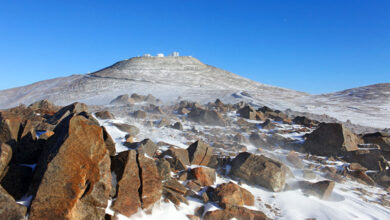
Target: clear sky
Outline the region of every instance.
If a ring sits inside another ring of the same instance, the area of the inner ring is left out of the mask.
[[[68,0],[64,1],[16,0],[0,0],[0,89],[4,89],[28,84],[41,80],[63,76],[92,72],[112,64],[117,61],[146,53],[169,53],[177,50],[183,55],[191,55],[206,63],[235,73],[259,82],[317,94],[377,83],[390,81],[390,1],[362,0],[313,0],[285,1],[271,0],[265,1],[255,0],[251,1],[207,0],[146,1],[142,0],[126,1],[104,1]]]

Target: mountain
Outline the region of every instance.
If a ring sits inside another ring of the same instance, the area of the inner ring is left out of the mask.
[[[291,109],[297,111],[319,114],[327,114],[343,121],[350,120],[354,123],[381,128],[390,127],[390,122],[382,119],[385,117],[390,118],[389,110],[389,84],[381,84],[322,95],[312,95],[301,92],[258,83],[227,71],[205,64],[193,57],[187,56],[171,57],[136,57],[118,62],[108,67],[90,74],[70,76],[42,81],[26,86],[0,91],[0,108],[6,108],[21,104],[29,104],[37,100],[46,99],[60,105],[65,105],[77,101],[98,105],[106,105],[118,95],[134,93],[145,94],[151,94],[166,102],[176,100],[179,96],[184,99],[202,102],[213,101],[218,98],[228,103],[235,103],[241,101],[245,101],[257,106],[266,105],[280,110]]]

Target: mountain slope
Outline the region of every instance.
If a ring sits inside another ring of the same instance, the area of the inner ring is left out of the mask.
[[[318,114],[327,114],[343,121],[350,120],[354,123],[381,128],[390,127],[390,122],[383,118],[390,118],[389,109],[389,84],[382,84],[352,89],[334,93],[313,96],[305,93],[258,83],[232,73],[203,63],[192,57],[183,56],[179,57],[137,57],[118,62],[113,65],[90,74],[82,75],[75,75],[38,82],[27,86],[0,91],[0,108],[6,108],[21,104],[29,104],[40,99],[48,99],[59,105],[63,105],[78,101],[84,102],[88,104],[105,105],[118,95],[134,93],[151,94],[167,102],[175,100],[179,97],[186,99],[202,102],[213,101],[218,98],[228,103],[235,103],[241,101],[245,101],[258,106],[266,105],[270,107],[282,110],[287,109]]]

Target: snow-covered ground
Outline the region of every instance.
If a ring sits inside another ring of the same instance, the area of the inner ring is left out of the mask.
[[[286,157],[289,151],[277,147],[275,150],[269,150],[263,149],[261,153],[269,157],[275,158],[284,163],[291,169],[295,178],[288,179],[287,183],[291,189],[283,192],[273,192],[261,187],[251,186],[244,183],[240,183],[242,187],[250,191],[255,197],[255,205],[247,208],[263,211],[268,217],[275,219],[306,219],[310,218],[319,219],[338,219],[342,220],[349,219],[389,219],[390,213],[390,208],[379,204],[382,198],[390,199],[389,194],[381,188],[364,185],[351,180],[347,179],[342,183],[337,183],[329,200],[323,200],[316,197],[304,194],[297,186],[294,190],[294,187],[300,179],[314,182],[326,179],[323,172],[314,169],[315,179],[305,179],[302,169],[298,169],[292,166],[287,162]],[[116,142],[116,148],[118,152],[128,149],[123,145],[125,133],[116,128],[112,123],[126,123],[134,125],[140,128],[140,134],[136,137],[138,141],[148,138],[155,142],[162,141],[183,148],[187,148],[187,143],[195,140],[189,140],[185,137],[184,133],[189,131],[193,127],[206,134],[211,129],[220,129],[225,132],[219,132],[221,139],[225,135],[231,135],[233,130],[237,128],[235,124],[225,127],[217,127],[203,126],[186,121],[182,122],[184,126],[184,132],[166,127],[161,128],[149,127],[144,126],[143,120],[137,119],[130,117],[123,117],[111,120],[99,120],[100,124],[104,126]],[[203,205],[201,201],[188,197],[189,205],[183,204],[177,207],[171,203],[166,203],[161,200],[153,209],[152,214],[146,214],[141,210],[136,214],[129,218],[120,215],[118,219],[186,219],[186,214],[193,214],[195,209]],[[325,164],[305,159],[305,155],[300,154],[306,167],[310,164],[317,166],[327,166],[339,168],[346,165],[341,162],[328,160]],[[231,181],[238,183],[237,181],[230,178],[226,175],[218,175],[215,185]],[[305,133],[292,132],[284,135],[297,141],[302,141],[302,137]],[[292,128],[299,129],[300,125],[294,125],[278,124],[276,130],[287,130]],[[219,209],[217,204],[210,202],[205,205],[206,211]],[[246,143],[248,151],[258,154],[261,154],[254,146]],[[226,114],[234,121],[237,121],[237,116],[233,113]],[[258,126],[258,131],[262,133],[270,132]],[[247,120],[250,123],[257,124],[260,122]],[[107,213],[113,214],[113,211],[108,208]],[[247,132],[242,134],[248,136]],[[204,139],[203,135],[198,137]]]

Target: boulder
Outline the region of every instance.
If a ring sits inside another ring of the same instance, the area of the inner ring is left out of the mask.
[[[297,152],[294,151],[290,151],[287,156],[286,158],[288,162],[289,162],[295,167],[301,169],[304,167],[302,160],[299,156]]]
[[[126,94],[122,95],[120,95],[111,101],[110,104],[117,105],[123,105],[134,104],[136,101],[132,98],[128,97],[130,96]]]
[[[254,204],[254,196],[247,190],[231,182],[227,183],[224,183],[220,185],[214,190],[213,195],[213,200],[218,202],[219,206],[223,208],[225,208],[229,206],[242,206],[246,205],[249,206],[253,206]]]
[[[100,219],[104,217],[105,210],[111,189],[111,177],[109,152],[106,148],[103,136],[102,128],[83,116],[75,116],[64,118],[54,131],[55,135],[50,138],[51,142],[50,147],[44,151],[34,174],[34,180],[35,184],[39,184],[34,200],[32,202],[29,220],[42,219]]]
[[[382,151],[390,151],[390,135],[386,133],[382,132],[377,132],[375,133],[365,134],[363,137],[365,143],[369,143],[376,144],[380,146]]]
[[[331,195],[332,192],[335,185],[335,183],[334,181],[324,180],[326,181],[321,181],[314,183],[312,183],[304,181],[299,182],[299,184],[303,192],[320,198],[323,199],[328,199]]]
[[[163,183],[163,187],[166,189],[169,189],[181,194],[186,194],[188,190],[186,190],[188,189],[176,180],[175,179],[171,179],[166,181]]]
[[[296,125],[297,124],[307,127],[311,127],[319,125],[318,124],[318,122],[310,119],[304,116],[298,116],[293,119],[293,121]]]
[[[190,163],[194,165],[202,165],[207,166],[208,162],[209,163],[213,150],[211,147],[202,141],[200,139],[192,144],[187,148]]]
[[[148,158],[141,154],[138,154],[138,163],[140,171],[141,181],[141,186],[140,191],[141,195],[142,208],[148,210],[158,201],[159,201],[162,195],[162,185],[158,169],[153,159]]]
[[[47,100],[43,100],[32,103],[27,107],[35,111],[40,113],[41,114],[45,114],[52,115],[57,111],[57,107],[51,102]]]
[[[368,150],[362,149],[358,149],[360,150],[349,152],[345,152],[344,155],[343,159],[348,162],[354,162],[358,163],[364,167],[368,168],[370,170],[377,170],[381,171],[386,170],[388,166],[388,162],[381,153],[381,151],[376,149],[366,149]]]
[[[307,152],[317,155],[324,156],[338,155],[344,152],[354,151],[358,150],[358,144],[362,143],[359,138],[342,124],[334,123],[326,123],[320,125],[316,130],[306,136],[306,140],[303,147]]]
[[[221,115],[217,112],[214,110],[206,110],[198,108],[194,108],[188,115],[188,119],[195,122],[204,124],[208,125],[217,126],[225,126],[225,122]]]
[[[236,177],[246,181],[251,184],[262,186],[270,190],[275,192],[282,191],[285,185],[286,171],[286,166],[279,162],[266,157],[262,155],[255,155],[247,152],[243,152],[236,156],[232,161],[231,174]]]
[[[110,156],[115,156],[116,154],[116,144],[115,142],[107,131],[105,127],[103,125],[102,128],[103,136],[105,143],[107,149],[108,149]]]
[[[151,157],[153,157],[158,149],[158,147],[154,142],[149,139],[145,139],[139,143],[139,145],[138,149],[142,149],[144,153]]]
[[[237,112],[241,117],[252,120],[256,120],[256,113],[257,113],[255,109],[253,107],[246,105],[246,106],[238,110]]]
[[[143,102],[145,100],[145,96],[137,94],[138,93],[133,93],[131,96],[132,99],[136,102]]]
[[[204,216],[203,217],[204,220],[228,220],[232,219],[247,220],[266,220],[268,219],[266,215],[263,212],[249,209],[243,207],[235,206],[231,206],[225,209],[210,211],[206,212]]]
[[[129,134],[129,135],[134,137],[138,135],[140,131],[139,128],[138,128],[135,126],[122,123],[114,123],[115,126],[120,130]]]
[[[266,119],[266,121],[259,126],[263,127],[261,128],[264,129],[270,130],[276,128],[276,124],[272,122],[271,121],[270,119]]]
[[[190,165],[189,154],[187,150],[185,149],[172,147],[168,147],[170,148],[166,151],[162,153],[160,157],[164,158],[166,157],[167,161],[169,161],[171,167],[176,170],[181,171],[179,170],[184,170]]]
[[[53,115],[48,121],[52,124],[59,124],[62,120],[66,118],[70,115],[75,115],[79,114],[83,112],[88,112],[88,108],[86,104],[77,102],[76,102],[72,104],[64,107],[62,108]]]
[[[9,220],[25,220],[26,218],[27,207],[24,206],[17,203],[16,202],[12,196],[8,194],[6,190],[4,190],[0,185],[0,219]]]
[[[136,213],[141,206],[141,200],[140,196],[139,191],[141,187],[140,173],[137,161],[137,154],[135,150],[131,150],[120,153],[112,159],[112,167],[114,172],[115,172],[118,183],[117,186],[117,192],[116,199],[113,204],[112,207],[113,210],[122,214],[128,217]]]
[[[171,126],[173,129],[179,130],[183,130],[183,126],[180,122],[176,122],[175,124]]]
[[[6,170],[10,161],[11,161],[12,155],[12,150],[10,146],[6,144],[2,143],[0,143],[0,181],[1,181],[6,172]]]
[[[156,166],[157,166],[160,177],[163,180],[167,180],[171,178],[171,168],[170,163],[166,160],[161,158],[157,160],[156,161]]]
[[[196,167],[198,168],[191,169],[191,173],[194,177],[195,179],[199,181],[199,183],[203,186],[209,186],[213,185],[216,179],[216,174],[215,169],[206,167]]]
[[[106,111],[100,111],[95,113],[96,117],[100,119],[115,119],[114,115],[108,111],[104,110]]]
[[[134,112],[133,115],[134,117],[138,119],[142,119],[146,118],[147,114],[146,112],[141,110],[138,110]]]

